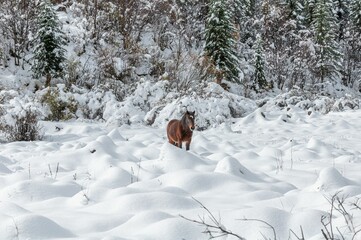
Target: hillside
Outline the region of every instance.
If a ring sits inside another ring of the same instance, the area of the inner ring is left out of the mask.
[[[328,18],[318,18],[318,12],[325,6],[313,1],[279,1],[272,3],[268,1],[228,1],[234,31],[233,48],[238,59],[239,77],[236,81],[227,78],[219,79],[222,73],[208,55],[205,47],[214,41],[206,39],[207,25],[211,18],[209,2],[201,1],[176,1],[158,0],[154,1],[54,1],[51,6],[55,14],[51,19],[60,27],[51,30],[60,32],[67,42],[59,45],[64,51],[62,71],[47,76],[52,77],[49,87],[45,75],[35,74],[39,61],[37,57],[39,47],[36,43],[42,34],[39,21],[42,15],[40,8],[42,1],[22,2],[2,1],[1,15],[0,78],[4,126],[10,124],[27,109],[33,109],[38,119],[54,121],[73,119],[87,119],[103,121],[110,125],[135,124],[163,126],[168,119],[179,116],[188,108],[193,108],[199,113],[198,130],[206,129],[245,116],[264,104],[269,107],[287,110],[291,106],[297,106],[304,110],[325,113],[359,108],[359,62],[357,1],[350,1],[348,5],[335,0],[328,4]],[[326,25],[319,34],[334,34],[335,39],[318,39],[318,23]],[[325,44],[335,49],[324,49],[328,55],[322,55]],[[328,60],[320,63],[319,58]],[[221,86],[214,83],[221,80]]]
[[[358,134],[360,130],[361,0],[199,0],[82,0],[24,1],[2,0],[0,7],[0,239],[56,239],[153,240],[235,239],[314,240],[359,239],[361,235],[360,139]],[[181,117],[186,110],[195,112],[195,125],[190,152],[169,145],[165,127],[170,119]]]

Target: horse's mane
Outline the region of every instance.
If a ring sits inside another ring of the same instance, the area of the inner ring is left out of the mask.
[[[187,129],[186,118],[186,113],[184,114],[183,115],[180,121],[180,122],[183,128],[183,129]]]

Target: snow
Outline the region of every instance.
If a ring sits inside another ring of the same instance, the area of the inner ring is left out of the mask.
[[[321,221],[322,216],[329,216],[331,207],[330,200],[335,194],[345,201],[344,206],[350,212],[356,231],[361,227],[361,210],[350,206],[361,198],[361,140],[359,136],[361,110],[350,110],[325,114],[308,114],[308,110],[294,107],[287,111],[265,106],[245,116],[194,133],[190,151],[174,147],[167,142],[165,128],[166,121],[158,121],[155,126],[133,125],[111,126],[105,123],[77,120],[65,122],[41,122],[45,136],[42,141],[4,143],[0,145],[0,239],[115,239],[119,240],[158,239],[208,239],[204,226],[188,221],[180,216],[199,221],[200,216],[208,223],[212,223],[207,212],[197,201],[203,204],[225,228],[247,239],[273,239],[273,231],[265,222],[274,228],[277,239],[297,239],[291,230],[301,237],[301,226],[305,239],[324,239],[321,232],[324,227]],[[341,214],[334,209],[332,219],[336,235],[340,237],[341,232],[346,239],[352,239],[353,234]],[[197,113],[196,119],[202,119],[199,105],[193,105]],[[361,239],[360,233],[353,239]],[[237,239],[230,236],[222,239]],[[163,96],[158,92],[154,96]]]
[[[141,79],[136,87],[120,86],[127,94],[116,93],[100,85],[91,90],[73,86],[69,90],[62,80],[54,79],[52,90],[58,95],[57,100],[77,104],[77,109],[71,116],[78,120],[63,122],[42,122],[43,141],[0,143],[0,239],[97,239],[112,240],[209,239],[204,226],[188,221],[180,216],[213,224],[208,213],[199,203],[207,207],[223,227],[249,240],[274,239],[272,230],[265,222],[274,228],[278,240],[298,238],[291,231],[301,236],[301,227],[306,240],[323,239],[321,218],[330,214],[331,207],[330,200],[335,194],[346,201],[344,206],[352,217],[354,229],[346,222],[343,215],[333,208],[332,222],[336,239],[351,239],[361,226],[360,136],[360,98],[339,84],[326,82],[322,85],[305,86],[305,91],[295,88],[286,93],[267,92],[266,99],[256,100],[245,98],[243,86],[228,83],[231,91],[227,92],[217,84],[210,82],[200,82],[194,67],[197,60],[187,54],[201,55],[199,48],[183,53],[178,71],[179,84],[188,87],[180,92],[174,88],[174,81],[171,77],[173,43],[162,50],[156,43],[157,33],[149,25],[141,32],[139,45],[142,51],[137,64],[133,64],[110,45],[103,35],[96,49],[90,40],[93,30],[88,21],[82,14],[82,5],[73,3],[67,12],[57,12],[70,44],[65,47],[71,63],[78,67],[78,82],[95,82],[103,66],[98,58],[103,51],[112,53],[105,59],[113,62],[115,73],[120,76],[130,65]],[[16,117],[21,116],[28,110],[39,112],[39,119],[46,119],[51,112],[41,99],[49,90],[30,91],[43,83],[33,80],[26,64],[24,69],[14,66],[12,59],[8,68],[1,67],[1,123],[13,125]],[[167,142],[165,128],[171,118],[180,118],[185,109],[196,112],[197,129],[194,133],[190,152],[172,146]],[[166,63],[166,70],[158,82],[148,76],[154,60]],[[299,43],[314,52],[314,45],[307,39]],[[244,62],[245,79],[252,73],[250,64]],[[361,231],[353,239],[361,239]],[[229,236],[222,239],[236,239]],[[355,81],[355,92],[358,85]]]

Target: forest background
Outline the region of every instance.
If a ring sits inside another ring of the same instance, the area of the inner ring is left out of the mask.
[[[75,118],[104,120],[110,123],[122,124],[144,123],[156,126],[159,116],[166,120],[192,106],[198,105],[205,111],[215,112],[197,120],[199,129],[204,129],[245,115],[275,98],[275,105],[284,108],[291,104],[310,111],[315,110],[326,113],[332,110],[354,109],[359,107],[361,56],[361,0],[213,0],[209,1],[171,0],[125,0],[44,1],[2,0],[0,11],[0,60],[3,114],[13,109],[12,117],[5,116],[6,125],[11,124],[9,119],[19,118],[19,111],[30,113],[36,111],[37,118],[47,120],[65,120]],[[20,110],[14,110],[14,105],[9,103],[11,99],[21,104]],[[168,104],[174,111],[164,111],[169,115],[161,114]],[[211,104],[218,101],[216,108]]]

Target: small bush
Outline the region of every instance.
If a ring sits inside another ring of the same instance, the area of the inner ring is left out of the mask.
[[[41,128],[38,122],[40,114],[36,111],[30,109],[26,109],[20,114],[15,115],[11,114],[7,117],[12,120],[8,122],[3,121],[0,125],[0,130],[4,132],[6,139],[11,142],[16,141],[30,141],[41,140],[43,136],[41,132]],[[4,113],[4,111],[1,112]]]
[[[77,105],[76,101],[72,98],[68,99],[64,99],[64,100],[60,98],[59,90],[57,89],[49,89],[47,93],[42,97],[41,102],[45,104],[49,107],[50,113],[46,118],[45,120],[51,121],[55,121],[68,120],[74,117],[77,110]]]
[[[73,57],[66,62],[65,77],[66,86],[69,88],[71,85],[76,84],[78,80],[80,75],[80,71],[81,65],[80,61],[76,60]]]

